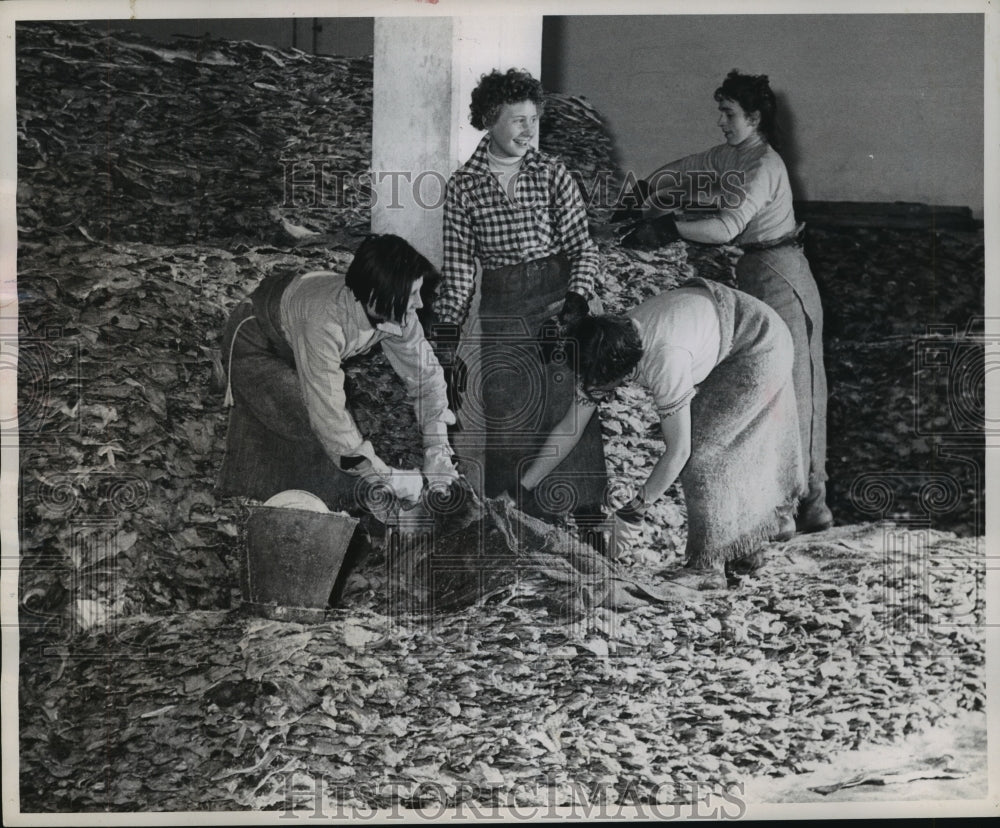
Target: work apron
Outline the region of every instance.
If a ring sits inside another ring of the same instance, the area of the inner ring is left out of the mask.
[[[798,409],[802,453],[808,464],[809,482],[812,486],[826,481],[827,427],[827,384],[823,353],[823,312],[819,291],[800,244],[794,240],[770,247],[748,248],[735,267],[739,289],[764,302],[775,310],[787,325],[792,336],[794,353],[793,378]]]
[[[471,427],[481,426],[484,443],[484,488],[486,496],[495,496],[505,491],[514,494],[521,476],[539,454],[546,438],[571,407],[575,392],[578,350],[570,340],[543,359],[538,334],[544,322],[560,311],[567,291],[569,262],[561,255],[483,271],[479,314],[482,334],[478,381],[482,402],[481,421]],[[598,516],[606,495],[607,475],[599,418],[594,416],[584,428],[579,442],[535,491],[540,507],[554,515]]]
[[[267,277],[252,295],[237,306],[227,321],[222,338],[222,353],[233,400],[229,421],[224,458],[218,484],[218,493],[224,495],[240,495],[262,500],[287,489],[302,489],[318,495],[331,510],[356,510],[360,502],[359,478],[342,472],[328,455],[312,429],[291,349],[280,332],[279,311],[281,295],[293,276],[284,274]]]

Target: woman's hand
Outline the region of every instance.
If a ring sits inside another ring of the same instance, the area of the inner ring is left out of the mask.
[[[644,518],[645,514],[648,509],[648,505],[644,500],[642,493],[639,493],[627,504],[616,511],[615,516],[624,522],[634,525],[640,524]]]
[[[460,477],[454,463],[454,452],[447,443],[426,448],[424,456],[423,474],[427,481],[428,489],[433,490],[447,489],[451,484],[459,481]]]
[[[647,503],[655,502],[674,482],[681,472],[689,459],[691,451],[691,424],[690,403],[670,414],[661,417],[661,430],[665,444],[665,452],[656,462],[644,486],[645,499]]]
[[[411,505],[419,501],[424,485],[423,473],[416,469],[403,469],[391,468],[389,475],[384,481],[385,484],[399,500]]]
[[[675,241],[681,238],[674,216],[670,213],[653,219],[646,219],[638,223],[621,238],[622,246],[635,249],[648,249],[657,248]]]
[[[467,366],[457,353],[460,340],[460,325],[452,323],[433,323],[431,327],[430,342],[444,374],[449,408],[453,411],[458,411],[466,387],[468,372]]]
[[[643,493],[639,493],[626,505],[614,512],[613,519],[613,545],[615,558],[622,557],[638,540],[641,535],[641,526],[648,507],[643,498]]]
[[[370,467],[364,470],[360,475],[364,483],[360,499],[366,509],[370,511],[379,522],[386,523],[391,519],[399,504],[406,510],[419,503],[424,487],[424,477],[419,469],[397,469],[380,464],[379,470]]]
[[[565,296],[564,303],[556,318],[563,331],[577,323],[588,315],[589,311],[589,306],[587,300],[579,294],[573,291],[568,291]]]

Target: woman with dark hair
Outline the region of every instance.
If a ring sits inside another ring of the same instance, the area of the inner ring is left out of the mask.
[[[579,392],[522,481],[527,490],[534,490],[553,472],[579,435],[578,424],[593,418],[599,403],[632,377],[648,388],[659,416],[665,450],[636,496],[614,514],[618,537],[634,535],[647,510],[678,478],[682,484],[688,523],[685,569],[667,576],[682,584],[704,588],[725,587],[727,567],[739,572],[759,565],[759,546],[776,531],[782,515],[804,491],[804,478],[792,377],[792,345],[789,332],[774,310],[754,298],[709,280],[693,279],[681,286],[649,298],[623,316],[604,315],[582,319],[570,333],[580,346]]]
[[[533,149],[543,102],[542,85],[527,72],[512,69],[485,74],[471,96],[470,121],[474,127],[487,131],[469,160],[453,174],[447,186],[444,217],[444,256],[440,292],[435,302],[432,338],[446,372],[454,363],[461,327],[468,315],[476,285],[477,264],[482,269],[480,308],[481,329],[479,385],[472,394],[482,409],[482,423],[464,421],[466,433],[481,432],[484,445],[483,488],[487,497],[515,491],[527,461],[562,414],[573,395],[573,376],[561,359],[543,360],[537,337],[540,329],[552,330],[554,340],[564,326],[587,315],[598,269],[598,251],[590,237],[587,215],[578,186],[558,159]],[[572,512],[579,525],[600,522],[607,478],[600,432],[596,418],[559,470],[564,479],[559,502],[540,500],[541,512],[551,517]]]
[[[368,484],[385,484],[400,500],[415,501],[423,489],[425,477],[436,486],[458,480],[446,427],[456,421],[447,404],[445,378],[416,316],[423,280],[437,277],[433,266],[403,239],[392,235],[369,236],[359,247],[345,275],[334,271],[274,274],[265,278],[253,293],[233,310],[224,330],[222,348],[228,378],[227,403],[233,405],[219,487],[221,494],[247,496],[263,500],[286,489],[304,489],[320,497],[332,509],[354,509],[361,503]],[[425,456],[423,472],[389,468],[359,432],[345,404],[343,361],[379,345],[408,390],[422,431]]]
[[[736,266],[737,286],[775,309],[791,331],[794,347],[794,379],[803,454],[808,464],[808,491],[794,520],[788,513],[777,536],[785,540],[797,531],[810,532],[828,528],[834,521],[826,502],[826,429],[827,387],[823,353],[823,311],[819,293],[801,244],[801,227],[796,224],[787,170],[779,153],[776,99],[766,75],[748,75],[732,70],[715,93],[725,143],[661,166],[640,188],[646,220],[622,241],[624,245],[659,245],[679,238],[707,244],[737,243],[745,252]],[[717,210],[706,215],[697,193],[701,182],[709,182]],[[696,208],[677,214],[678,208]]]

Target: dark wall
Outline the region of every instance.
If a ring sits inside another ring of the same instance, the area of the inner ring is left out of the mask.
[[[970,207],[981,217],[984,197],[984,14],[898,14],[704,15],[586,15],[545,18],[543,80],[548,89],[586,97],[602,113],[615,137],[622,164],[642,177],[663,163],[721,142],[713,93],[730,69],[768,75],[777,96],[787,140],[784,153],[797,198],[854,201],[910,201]]]
[[[910,201],[970,207],[981,217],[984,197],[983,140],[984,15],[980,14],[899,14],[703,15],[598,15],[546,16],[543,29],[542,79],[547,89],[585,97],[605,116],[624,166],[641,177],[666,161],[722,141],[712,93],[729,69],[768,74],[779,99],[786,138],[785,155],[797,199],[857,201]],[[342,56],[369,55],[374,51],[373,19],[357,17],[111,21],[115,27],[130,28],[158,38],[210,35]]]
[[[293,48],[316,54],[355,57],[373,54],[373,19],[360,17],[320,18],[301,18],[228,18],[137,20],[115,20],[110,24],[115,28],[130,29],[161,40],[170,40],[179,35],[191,37],[209,36],[235,40],[247,40],[284,49]]]

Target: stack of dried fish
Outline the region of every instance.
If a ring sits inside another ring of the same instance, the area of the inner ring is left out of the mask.
[[[982,535],[985,530],[985,349],[989,341],[983,323],[985,280],[983,231],[969,233],[867,229],[809,229],[806,249],[823,298],[829,393],[829,467],[833,508],[843,522],[891,519],[916,525],[922,523],[971,535]]]
[[[366,193],[361,174],[370,163],[371,59],[319,57],[240,42],[205,40],[188,47],[160,44],[130,32],[102,31],[83,24],[23,22],[17,26],[19,206],[19,225],[26,238],[38,239],[78,230],[99,241],[177,244],[232,240],[287,243],[293,239],[285,224],[325,232],[367,226]],[[314,170],[325,172],[315,181]]]
[[[982,561],[969,554],[970,544],[941,533],[905,536],[884,526],[871,525],[783,548],[751,588],[693,603],[649,604],[623,614],[599,608],[579,623],[499,597],[465,609],[419,619],[393,608],[341,610],[332,624],[299,625],[202,611],[124,618],[110,634],[76,641],[72,650],[27,650],[20,689],[21,803],[24,810],[179,810],[312,807],[318,782],[328,816],[345,803],[362,809],[504,804],[585,804],[587,795],[604,792],[608,805],[682,801],[725,788],[753,797],[747,776],[786,776],[818,768],[835,753],[867,745],[897,745],[920,728],[946,727],[960,715],[981,727],[984,706]],[[900,576],[912,585],[933,584],[934,602],[902,602],[886,591],[879,564],[887,553],[901,556]]]
[[[631,609],[647,601],[680,603],[699,600],[699,592],[671,583],[658,588],[636,580],[636,575],[610,561],[608,557],[561,526],[555,526],[520,512],[507,497],[479,500],[472,495],[454,490],[453,496],[439,499],[440,508],[424,509],[421,517],[409,517],[410,529],[393,531],[386,555],[387,589],[390,605],[418,614],[449,612],[490,601],[537,607],[549,614],[577,619],[599,607],[615,610]]]
[[[616,201],[622,187],[623,176],[618,163],[612,138],[602,116],[585,98],[551,92],[547,94],[539,131],[539,149],[562,158],[579,184],[590,215],[595,218],[607,216],[607,208]]]

